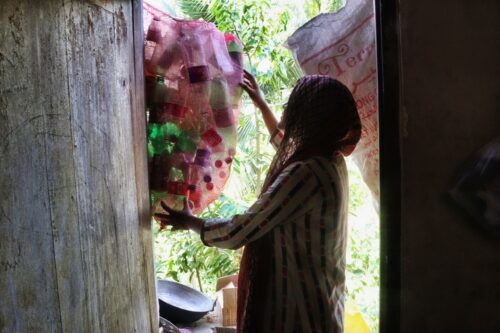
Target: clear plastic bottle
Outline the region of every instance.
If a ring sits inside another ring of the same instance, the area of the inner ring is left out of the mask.
[[[214,73],[212,74],[217,75],[230,76],[234,74],[235,69],[230,56],[227,49],[225,40],[225,36],[216,31],[212,30],[210,35],[211,43],[211,52],[213,53],[213,57],[210,58],[210,63],[212,67]]]
[[[229,98],[229,90],[227,82],[224,78],[215,78],[211,81],[210,98],[210,105],[212,109],[219,109],[224,108],[229,106],[230,99]]]
[[[229,91],[228,85],[225,79],[221,78],[216,78],[211,81],[210,102],[215,124],[218,128],[223,128],[231,126],[235,124],[235,120],[233,112],[230,106],[230,102]]]
[[[219,128],[218,127],[217,132],[222,136],[224,145],[229,149],[235,149],[237,145],[237,135],[238,135],[236,126],[231,126],[229,127],[223,128]]]

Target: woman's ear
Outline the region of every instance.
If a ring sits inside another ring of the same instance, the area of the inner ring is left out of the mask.
[[[345,156],[349,156],[354,150],[356,146],[355,144],[351,144],[349,145],[344,145],[340,150],[341,153]]]

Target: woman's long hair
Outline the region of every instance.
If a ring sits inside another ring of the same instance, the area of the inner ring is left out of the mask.
[[[338,81],[327,76],[312,75],[303,77],[299,80],[292,92],[282,118],[282,123],[284,127],[284,136],[271,165],[263,186],[262,193],[265,191],[283,169],[293,162],[319,155],[324,156],[333,156],[337,152],[346,156],[350,154],[361,137],[361,122],[356,108],[356,104],[348,88]],[[263,304],[269,300],[265,299],[266,294],[261,291],[269,286],[269,277],[272,265],[269,254],[272,250],[272,235],[268,234],[263,237],[246,245],[241,262],[238,286],[238,332],[261,332],[265,316]]]
[[[284,128],[284,136],[270,167],[263,185],[264,192],[284,168],[293,162],[306,159],[315,155],[332,156],[337,151],[345,156],[349,155],[354,149],[361,136],[361,123],[354,98],[348,88],[340,82],[328,76],[320,75],[309,75],[299,79],[292,92],[283,114],[281,123]]]

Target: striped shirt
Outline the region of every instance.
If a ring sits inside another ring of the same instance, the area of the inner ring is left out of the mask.
[[[201,231],[201,239],[206,245],[234,249],[239,248],[266,235],[271,235],[272,243],[272,267],[269,279],[267,302],[258,306],[266,307],[265,332],[343,332],[343,315],[347,226],[348,187],[346,166],[343,157],[338,156],[333,161],[320,157],[293,163],[283,170],[273,183],[244,214],[238,215],[229,220],[206,220]]]

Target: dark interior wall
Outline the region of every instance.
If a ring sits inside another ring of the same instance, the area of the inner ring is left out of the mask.
[[[0,6],[0,333],[29,332],[158,332],[158,325],[147,180],[143,72],[142,1],[3,0]]]
[[[458,209],[448,202],[447,192],[457,170],[469,155],[495,137],[500,135],[500,2],[496,0],[471,1],[463,0],[411,0],[400,2],[401,107],[402,199],[402,279],[401,332],[500,332],[500,240],[492,240]]]

